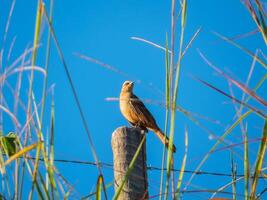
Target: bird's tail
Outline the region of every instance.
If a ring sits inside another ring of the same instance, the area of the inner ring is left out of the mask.
[[[169,138],[166,136],[165,135],[161,130],[153,130],[153,131],[156,135],[161,141],[165,146],[167,149],[169,145]],[[172,151],[173,149],[173,153],[177,152],[176,151],[176,148],[174,144],[173,143]]]

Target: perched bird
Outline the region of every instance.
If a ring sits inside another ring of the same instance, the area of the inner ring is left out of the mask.
[[[147,108],[145,106],[141,100],[135,95],[133,93],[134,82],[129,81],[125,81],[122,86],[121,92],[120,95],[120,108],[121,112],[128,122],[129,122],[134,126],[140,127],[142,129],[147,131],[147,129],[153,131],[156,135],[167,148],[168,148],[169,141],[168,137],[164,134],[158,126],[154,118]],[[176,148],[173,144],[173,148],[172,149],[174,153],[176,150]]]

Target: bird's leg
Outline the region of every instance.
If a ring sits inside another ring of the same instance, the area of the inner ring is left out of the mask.
[[[132,127],[137,128],[141,130],[141,134],[144,134],[148,132],[147,128],[141,125],[141,121],[140,121],[137,123],[133,123],[129,121],[128,121],[131,126]]]
[[[140,124],[142,123],[138,122],[139,123],[133,123],[129,121],[127,122],[132,126],[130,127],[139,128],[141,129],[141,125]]]
[[[135,127],[136,129],[136,124],[133,123],[129,121],[128,122],[131,127]]]
[[[143,129],[141,129],[141,134],[144,135],[148,132],[147,130]]]

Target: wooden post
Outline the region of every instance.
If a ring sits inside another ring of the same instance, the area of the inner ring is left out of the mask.
[[[130,163],[144,135],[143,131],[138,128],[119,127],[113,132],[112,137],[112,146],[114,162],[114,186],[116,191],[119,186],[124,178]],[[118,200],[129,200],[144,199],[148,199],[148,186],[146,162],[146,147],[145,143],[144,143],[141,151],[135,163],[135,165],[128,179],[125,184],[121,193]]]

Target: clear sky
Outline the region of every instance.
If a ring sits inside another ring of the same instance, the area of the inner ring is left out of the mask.
[[[53,25],[73,80],[100,161],[111,164],[113,160],[111,146],[111,134],[118,127],[128,125],[120,112],[118,101],[106,101],[106,97],[118,97],[123,82],[128,79],[141,82],[135,85],[135,94],[141,98],[164,102],[165,76],[165,55],[163,51],[139,41],[132,40],[131,36],[140,37],[164,46],[166,33],[170,36],[171,1],[161,0],[128,0],[124,1],[114,0],[109,1],[99,0],[59,1],[55,0],[54,7]],[[240,50],[221,40],[213,32],[217,32],[228,37],[235,37],[255,30],[256,26],[244,5],[238,0],[188,0],[188,10],[185,34],[185,43],[188,43],[197,29],[203,28],[182,62],[181,79],[178,100],[179,105],[190,112],[205,127],[219,137],[234,121],[235,111],[231,100],[192,79],[192,75],[204,80],[229,93],[229,87],[227,81],[212,70],[199,55],[198,49],[219,68],[223,70],[239,81],[246,82],[252,61],[250,57]],[[52,43],[49,77],[49,86],[55,84],[55,159],[94,161],[75,101],[53,41]],[[186,169],[193,171],[212,146],[217,141],[209,137],[208,131],[198,126],[181,113],[177,113],[177,117],[174,142],[178,148],[175,157],[175,168],[180,169],[184,153],[184,129],[188,128],[189,140],[188,159]],[[6,56],[14,37],[16,38],[9,61],[5,61],[4,66],[13,62],[24,50],[28,46],[32,45],[36,11],[36,0],[16,1],[5,46]],[[60,172],[75,188],[72,198],[79,198],[93,192],[97,178],[97,171],[96,166],[60,163],[55,163]],[[228,148],[213,153],[200,170],[206,171],[231,174],[230,152]],[[231,177],[204,175],[196,175],[188,189],[192,190],[203,189],[217,189],[231,181]],[[147,150],[148,165],[161,167],[162,144],[152,133],[148,133]],[[258,48],[265,52],[266,48],[260,34],[256,33],[236,40],[254,53]],[[246,120],[249,130],[248,135],[251,140],[261,137],[262,132],[263,120],[254,114]],[[2,40],[9,10],[12,1],[2,1],[0,8],[0,35]],[[47,32],[47,24],[44,23],[41,29],[43,33],[38,54],[37,65],[44,67]],[[160,171],[149,171],[149,190],[151,196],[159,193]],[[157,105],[146,104],[161,128],[164,128],[165,109]],[[97,59],[114,67],[125,75],[113,71],[75,56],[75,52]],[[265,69],[256,63],[249,86],[253,88],[265,73]],[[243,156],[243,145],[232,148],[236,152],[234,159],[237,163],[238,174],[243,174],[243,162],[238,156]],[[237,127],[227,139],[228,144],[243,142],[240,127]],[[184,199],[207,199],[212,194],[206,193],[184,193]],[[41,77],[39,73],[36,77],[34,90],[38,102],[41,94]],[[258,142],[251,143],[250,160],[253,167],[258,147]],[[103,168],[106,183],[113,182],[113,171],[109,168]],[[8,116],[4,116],[4,132],[14,131],[13,124],[9,121]],[[261,97],[266,98],[266,84],[257,91]],[[233,86],[233,90],[237,98],[241,99],[242,92]],[[243,181],[237,183],[239,194],[243,194]],[[13,97],[6,87],[4,95],[12,106],[8,99]],[[253,101],[249,101],[252,105],[256,106],[264,112],[266,109]],[[176,53],[178,50],[179,27],[176,36]],[[191,174],[185,174],[183,185],[189,180]],[[112,186],[108,191],[108,196],[112,198],[113,190]],[[46,118],[47,129],[49,126],[49,112]],[[51,102],[51,94],[48,98],[48,107]],[[24,118],[20,115],[21,123],[25,123]],[[25,101],[27,89],[22,96]],[[45,3],[48,10],[49,1]],[[16,80],[11,77],[9,82]],[[231,192],[231,186],[226,191]],[[263,188],[263,181],[259,186]]]

